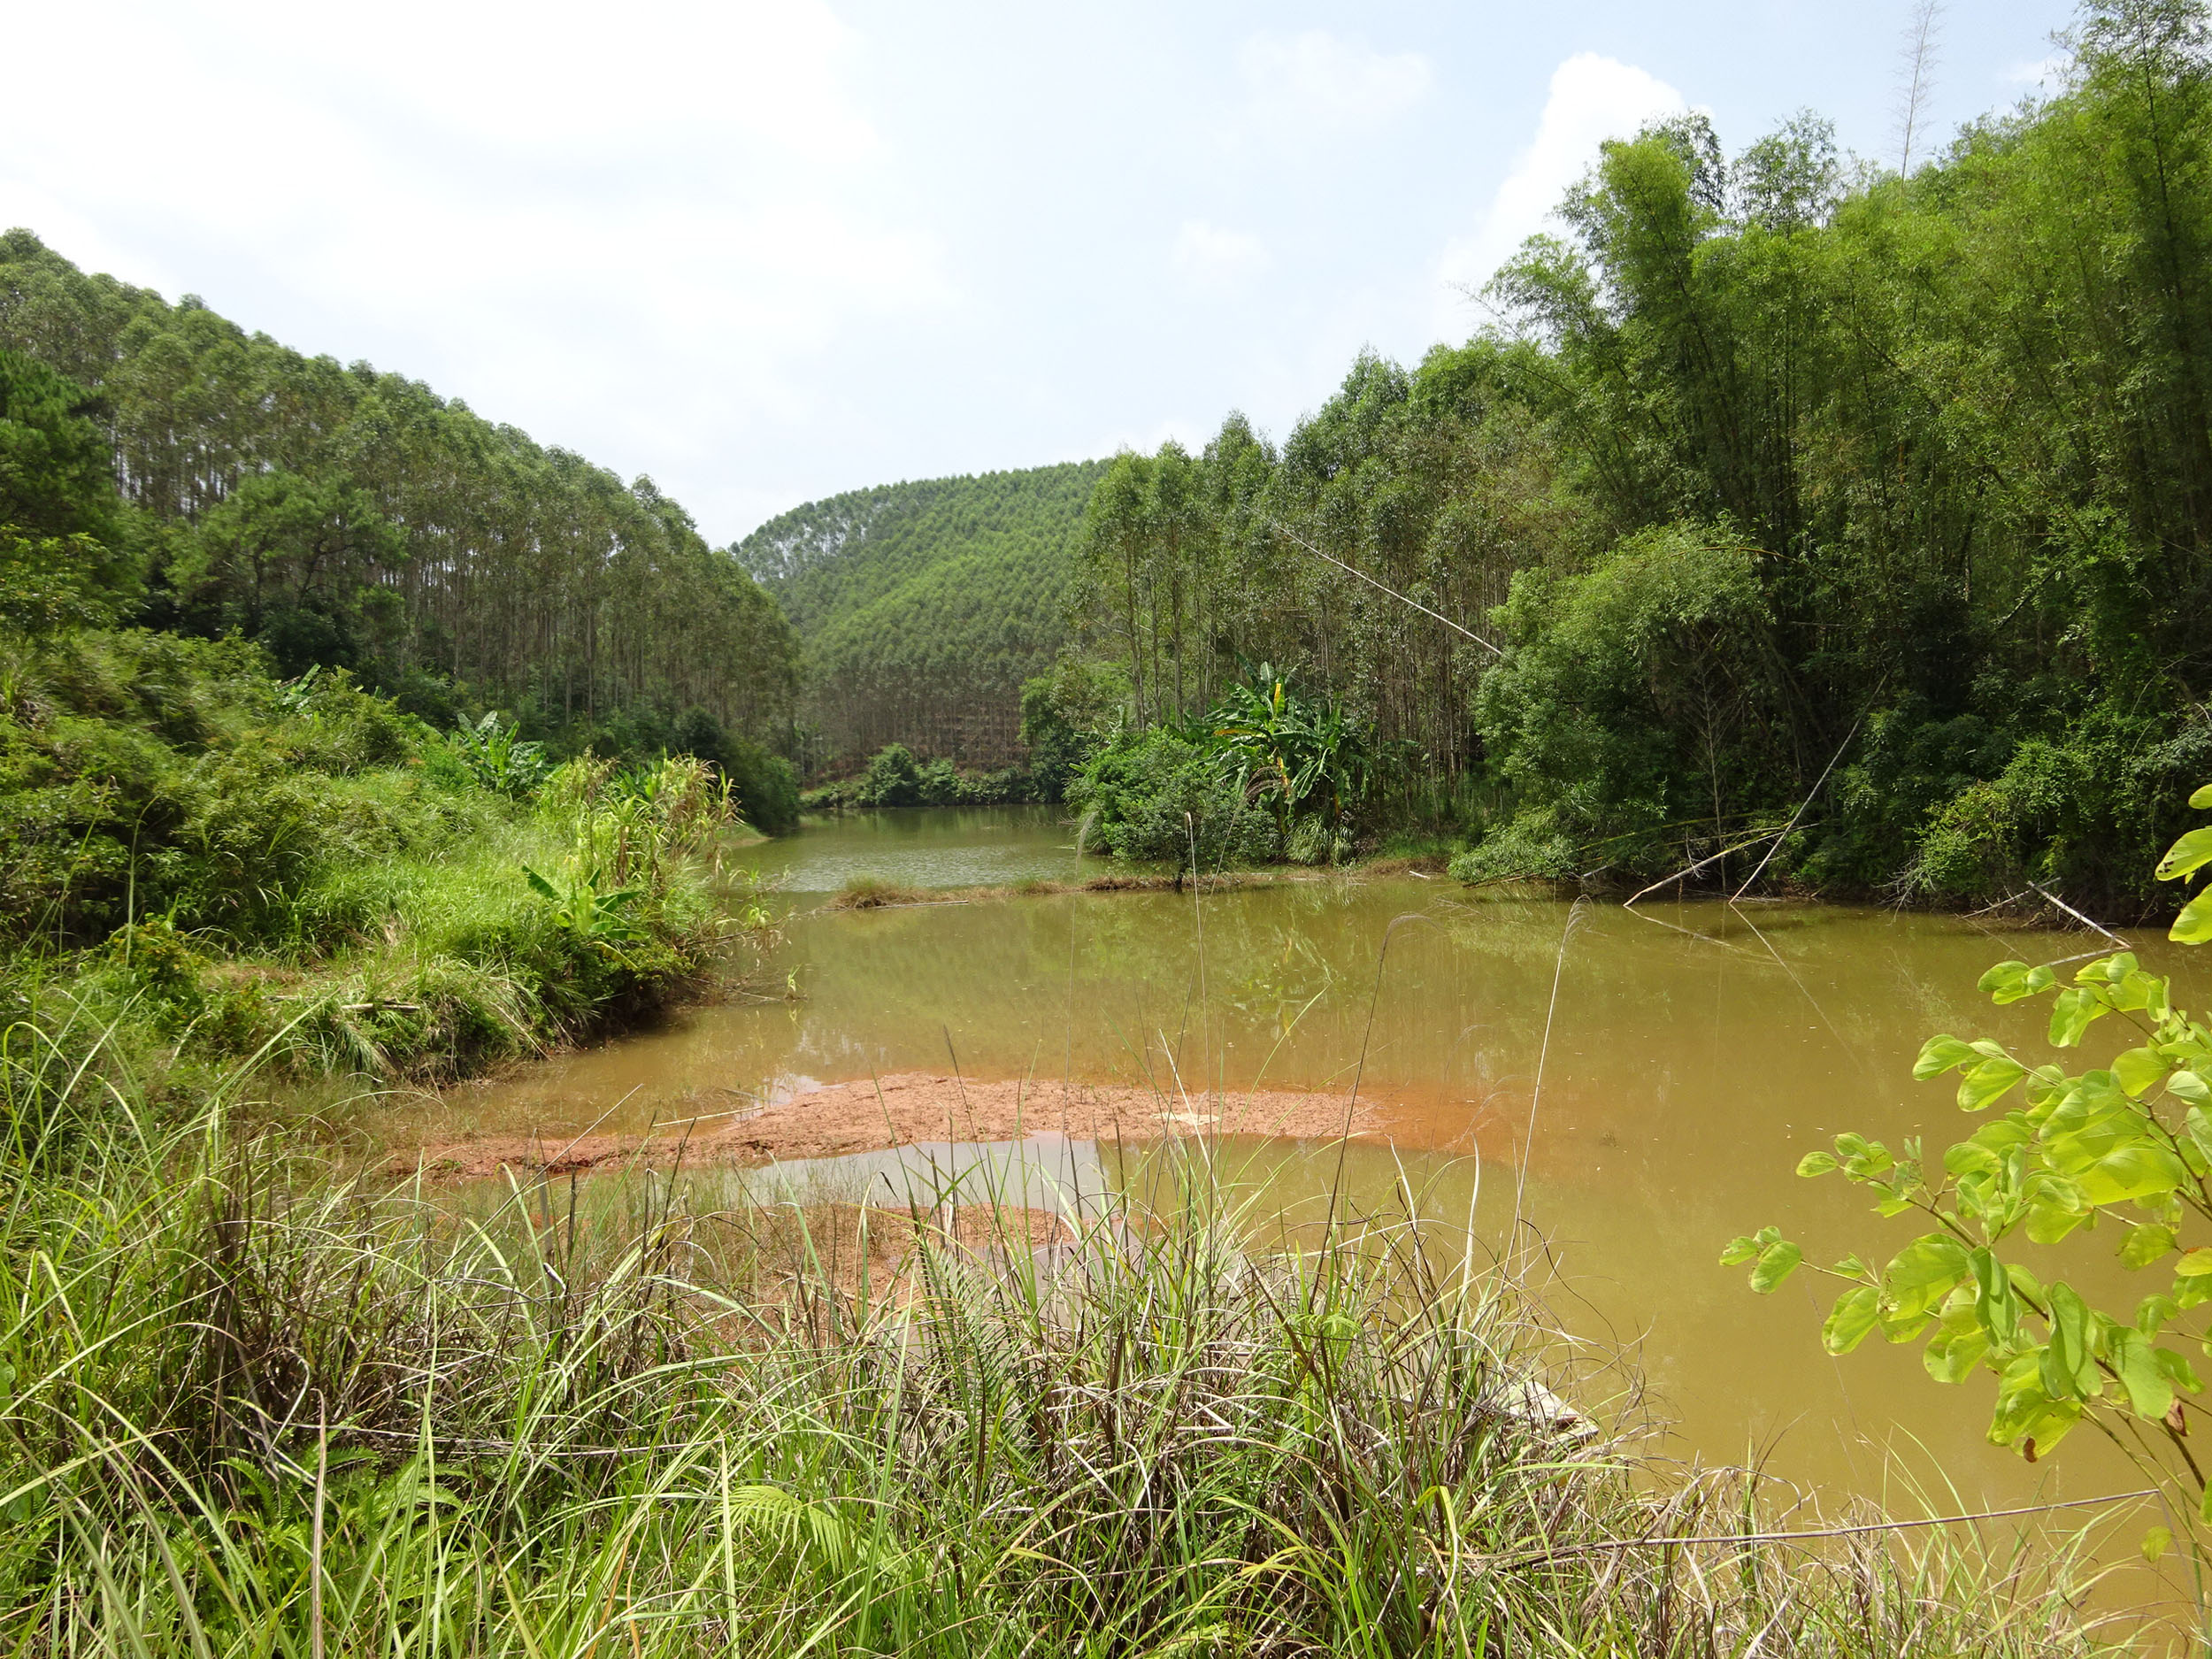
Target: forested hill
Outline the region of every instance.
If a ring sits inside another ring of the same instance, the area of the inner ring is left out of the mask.
[[[179,302],[78,269],[23,229],[0,234],[0,355],[12,350],[65,377],[108,442],[120,498],[99,539],[129,565],[120,619],[193,634],[241,634],[266,648],[282,673],[342,665],[442,725],[472,705],[514,708],[541,733],[567,742],[649,748],[686,731],[695,752],[712,752],[716,728],[781,740],[795,695],[795,646],[776,606],[731,557],[710,548],[681,508],[643,478],[632,483],[393,373],[301,354],[225,319],[189,296]]]
[[[864,754],[888,741],[902,741],[923,753],[980,764],[1004,764],[1018,747],[1020,685],[1049,664],[1067,634],[1065,613],[1081,515],[1105,465],[1102,461],[876,487],[806,504],[763,525],[735,549],[739,559],[780,602],[803,641],[807,664],[803,718],[817,729],[822,758]]]

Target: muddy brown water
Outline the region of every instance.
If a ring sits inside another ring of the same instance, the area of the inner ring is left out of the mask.
[[[1796,1160],[1843,1129],[1939,1148],[1969,1131],[1946,1086],[1914,1084],[1909,1068],[1924,1036],[1939,1030],[2040,1045],[2040,1011],[1990,1007],[1975,980],[1995,960],[2070,957],[2095,941],[1952,918],[1829,905],[1601,904],[1474,897],[1444,879],[1331,879],[1213,894],[1086,893],[856,912],[826,909],[821,895],[858,873],[934,887],[1075,874],[1073,832],[1044,810],[869,814],[818,822],[753,854],[789,895],[788,937],[762,978],[783,995],[692,1010],[659,1029],[449,1094],[412,1127],[421,1134],[641,1132],[795,1098],[819,1083],[910,1071],[1142,1086],[1165,1095],[1261,1088],[1350,1092],[1380,1103],[1392,1145],[1233,1140],[1221,1158],[1294,1207],[1342,1176],[1347,1201],[1384,1210],[1404,1179],[1440,1214],[1478,1213],[1478,1231],[1502,1237],[1519,1206],[1547,1242],[1555,1311],[1581,1334],[1630,1345],[1684,1460],[1763,1463],[1793,1482],[1870,1495],[1900,1513],[1953,1513],[2127,1491],[2145,1484],[2114,1449],[2085,1430],[2037,1466],[1985,1444],[1989,1380],[1945,1387],[1924,1375],[1917,1347],[1871,1343],[1837,1361],[1816,1340],[1828,1294],[1808,1272],[1764,1299],[1716,1260],[1730,1236],[1776,1222],[1816,1260],[1889,1255],[1912,1236],[1909,1220],[1883,1222],[1839,1179],[1799,1180]],[[2130,942],[2200,1002],[2212,975],[2147,931]],[[1077,1160],[1097,1181],[1138,1180],[1157,1152],[1086,1145]],[[2110,1524],[2105,1558],[2124,1561],[2156,1514],[2139,1508]],[[2070,1251],[2068,1277],[2131,1306],[2135,1275],[2085,1273]]]

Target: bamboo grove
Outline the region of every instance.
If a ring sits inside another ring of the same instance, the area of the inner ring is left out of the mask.
[[[1679,118],[1606,146],[1563,207],[1563,234],[1532,240],[1479,296],[1490,319],[1464,347],[1437,347],[1412,371],[1370,356],[1278,447],[1233,415],[1202,451],[1122,456],[1099,486],[1086,524],[1086,626],[1093,650],[1121,663],[1140,725],[1192,716],[1263,661],[1349,710],[1381,757],[1370,821],[1428,820],[1479,838],[1461,874],[1656,874],[1806,814],[1770,870],[1820,888],[1985,902],[2055,881],[2086,902],[2156,905],[2150,872],[2191,783],[2212,766],[2212,107],[2205,7],[2193,0],[2102,0],[2084,9],[2055,91],[1973,125],[1907,177],[1841,157],[1827,123],[1805,114],[1731,157],[1702,117]]]
[[[710,549],[683,510],[642,477],[631,486],[566,450],[546,448],[401,376],[303,356],[225,320],[190,296],[173,305],[151,292],[81,272],[23,230],[0,236],[0,347],[58,373],[84,391],[81,411],[107,434],[124,505],[107,541],[127,545],[143,578],[136,616],[150,626],[259,639],[287,673],[317,664],[345,666],[435,718],[471,701],[518,709],[552,730],[589,729],[641,707],[666,718],[695,709],[733,733],[780,740],[788,732],[796,653],[780,611],[728,554]]]

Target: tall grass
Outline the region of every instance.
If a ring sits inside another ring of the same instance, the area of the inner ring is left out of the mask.
[[[93,1056],[16,1029],[0,1058],[0,1101],[12,1126],[0,1250],[0,1643],[42,1655],[483,1655],[595,1659],[668,1654],[2036,1655],[2085,1652],[2060,1595],[1938,1540],[1793,1547],[1760,1540],[1761,1494],[1739,1478],[1663,1479],[1627,1440],[1540,1390],[1546,1333],[1509,1282],[1437,1251],[1413,1202],[1308,1248],[1264,1251],[1198,1164],[1164,1212],[1101,1201],[1046,1227],[985,1194],[802,1206],[657,1176],[447,1197],[349,1182],[296,1141],[240,1131],[234,1076],[191,1121],[164,1130]]]

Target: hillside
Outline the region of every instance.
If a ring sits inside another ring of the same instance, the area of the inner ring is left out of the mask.
[[[1065,614],[1082,511],[1106,464],[1095,462],[876,487],[806,504],[768,522],[734,549],[738,559],[781,603],[802,642],[807,666],[801,718],[818,733],[817,761],[865,754],[890,741],[972,764],[1002,764],[1018,752],[1020,684],[1048,665],[1068,633]]]
[[[709,547],[681,507],[641,477],[632,483],[396,374],[296,352],[220,317],[191,295],[178,301],[79,269],[23,229],[0,234],[0,347],[67,379],[63,399],[92,421],[119,495],[99,539],[127,567],[110,584],[122,620],[197,636],[239,634],[264,646],[283,674],[342,666],[442,727],[472,707],[515,709],[534,733],[576,747],[651,753],[667,743],[713,754],[726,733],[781,741],[790,716],[795,648],[777,608],[731,557]]]

